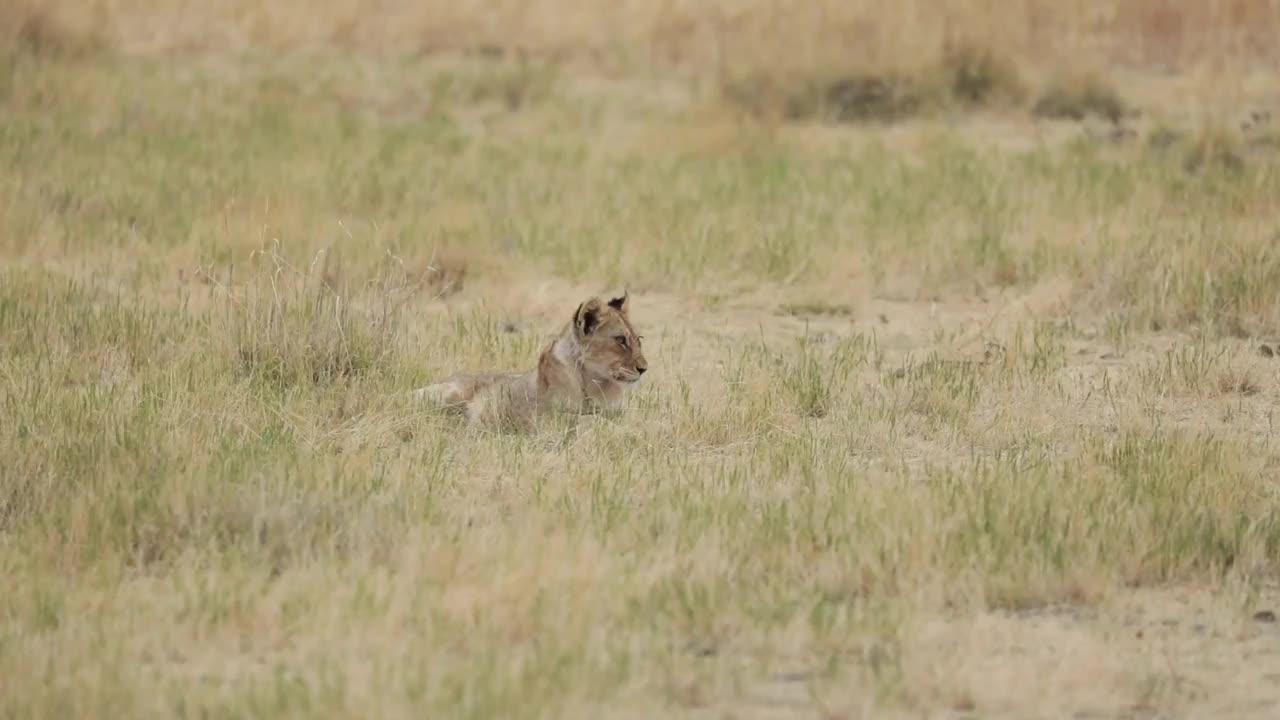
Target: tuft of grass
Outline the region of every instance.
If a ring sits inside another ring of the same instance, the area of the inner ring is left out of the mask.
[[[1245,167],[1245,153],[1243,140],[1238,133],[1230,132],[1215,126],[1205,126],[1189,140],[1185,149],[1183,165],[1186,170],[1193,173],[1210,172],[1241,174]]]
[[[953,507],[958,524],[952,527],[947,546],[949,559],[956,569],[978,566],[983,576],[994,577],[993,568],[1020,569],[983,589],[989,603],[1014,609],[1042,606],[1048,600],[1087,591],[1087,578],[1102,566],[1111,567],[1122,583],[1157,584],[1194,569],[1218,577],[1234,568],[1260,570],[1273,564],[1265,552],[1280,543],[1280,514],[1265,485],[1256,481],[1247,467],[1235,463],[1235,455],[1216,440],[1178,433],[1123,433],[1114,438],[1097,436],[1086,439],[1087,453],[1080,462],[1018,473],[980,463],[973,473],[937,478],[939,499]],[[1024,573],[1055,567],[1057,580],[1045,587]],[[1255,501],[1262,504],[1244,517],[1235,512]]]
[[[1249,371],[1237,369],[1228,369],[1219,374],[1217,380],[1217,391],[1223,395],[1241,395],[1247,397],[1253,396],[1261,392],[1262,387]]]
[[[417,288],[410,284],[398,264],[389,262],[381,275],[363,284],[353,284],[330,252],[321,251],[301,270],[288,262],[278,244],[249,258],[260,263],[241,287],[236,285],[233,268],[226,294],[225,328],[233,365],[243,376],[283,389],[303,384],[325,385],[345,381],[378,369],[393,351],[401,306]]]
[[[458,104],[466,107],[496,105],[512,113],[527,109],[529,105],[546,102],[555,95],[560,72],[557,64],[550,60],[531,58],[522,51],[514,59],[502,58],[478,63],[459,72],[438,75],[431,88],[432,101],[441,105]]]
[[[1009,347],[989,344],[984,353],[984,359],[989,362],[998,359],[1003,369],[1038,380],[1047,379],[1067,365],[1063,328],[1055,324],[1042,322],[1034,324],[1029,333],[1020,327],[1015,333]]]
[[[827,354],[820,351],[822,344],[813,337],[801,338],[795,356],[781,361],[777,366],[781,386],[800,415],[815,418],[826,417],[848,390],[853,374],[874,356],[874,342],[860,335],[836,341],[835,347]]]
[[[1141,374],[1141,379],[1151,393],[1159,395],[1186,393],[1199,394],[1212,387],[1212,377],[1222,366],[1226,353],[1225,348],[1215,346],[1202,338],[1186,346],[1169,349],[1159,360],[1145,368]]]

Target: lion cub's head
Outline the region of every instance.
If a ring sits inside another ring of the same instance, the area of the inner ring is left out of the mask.
[[[574,335],[580,346],[583,366],[589,374],[603,380],[610,380],[626,384],[637,382],[648,368],[641,346],[641,337],[636,334],[629,318],[629,295],[625,292],[622,297],[603,302],[597,297],[593,297],[582,303],[574,313],[573,323]]]

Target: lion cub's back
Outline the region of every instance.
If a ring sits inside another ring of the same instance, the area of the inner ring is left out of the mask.
[[[472,392],[468,400],[468,414],[471,420],[483,424],[510,425],[524,425],[531,421],[538,411],[537,377],[535,373],[486,373],[483,378],[469,378]]]

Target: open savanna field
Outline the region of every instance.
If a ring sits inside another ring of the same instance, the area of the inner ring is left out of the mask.
[[[1237,718],[1280,718],[1280,34],[1280,4],[1272,0],[910,0],[906,2],[290,0],[0,0],[0,718]],[[650,369],[619,413],[552,419],[532,432],[495,432],[411,401],[408,392],[459,370],[527,369],[584,298],[627,290]]]

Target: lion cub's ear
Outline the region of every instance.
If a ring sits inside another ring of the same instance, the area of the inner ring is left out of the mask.
[[[595,296],[580,304],[575,312],[574,319],[575,330],[579,336],[587,336],[598,327],[600,320],[600,315],[603,309],[600,299]]]
[[[608,305],[621,313],[626,314],[629,307],[628,303],[629,299],[629,291],[624,290],[623,296],[614,298],[609,301]]]

